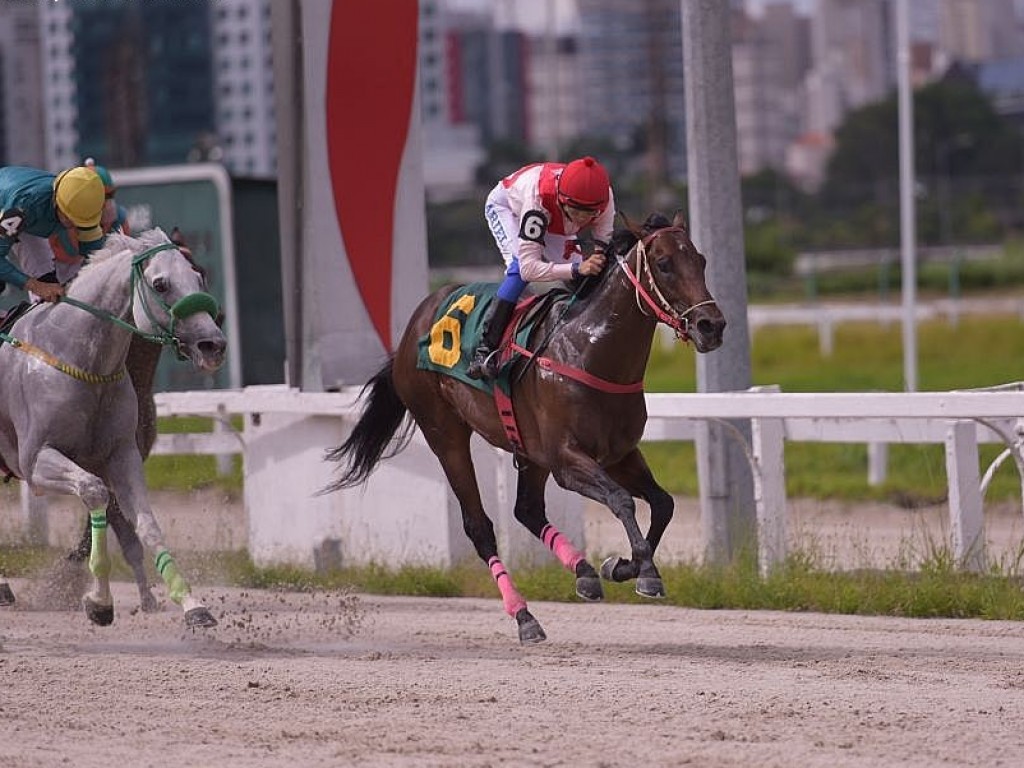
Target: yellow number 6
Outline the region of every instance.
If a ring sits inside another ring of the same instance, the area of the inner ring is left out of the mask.
[[[432,363],[451,369],[457,365],[461,357],[461,338],[462,320],[452,315],[457,312],[462,312],[465,316],[472,312],[476,302],[475,296],[467,294],[462,296],[453,303],[444,316],[431,327],[428,354]]]

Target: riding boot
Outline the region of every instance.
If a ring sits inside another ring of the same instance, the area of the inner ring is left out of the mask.
[[[470,378],[477,379],[483,378],[492,379],[497,376],[499,368],[499,348],[506,328],[516,306],[515,302],[505,300],[500,298],[496,298],[489,315],[485,320],[480,344],[474,352],[473,358],[467,369],[467,374]]]

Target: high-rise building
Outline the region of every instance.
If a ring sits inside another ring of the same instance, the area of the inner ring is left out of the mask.
[[[884,98],[896,83],[894,8],[890,0],[818,0],[816,10],[811,18],[813,66],[807,80],[807,127],[811,132],[831,134],[849,111]]]
[[[609,139],[621,148],[645,147],[649,177],[656,187],[667,178],[682,179],[686,168],[684,79],[683,70],[681,6],[679,0],[578,0],[580,23],[579,47],[580,91],[586,95],[581,104],[584,133]]]
[[[265,176],[274,174],[276,156],[269,9],[269,0],[224,0],[182,3],[177,0],[148,0],[145,4],[121,0],[71,0],[61,3],[38,4],[42,52],[43,106],[46,117],[46,165],[52,168],[66,167],[89,155],[112,167],[172,164],[198,160],[220,160],[236,174]]]
[[[37,166],[44,164],[45,156],[43,103],[39,96],[41,87],[39,26],[36,6],[32,3],[2,3],[0,7],[0,165],[15,164]]]
[[[575,35],[550,35],[531,37],[529,63],[526,79],[529,140],[532,147],[540,151],[550,160],[560,160],[564,146],[579,135],[584,129],[580,111],[583,95],[580,88],[579,45]]]
[[[270,13],[270,0],[217,0],[211,4],[212,32],[212,51],[216,136],[222,162],[237,175],[263,177],[275,175],[277,151]]]
[[[1014,0],[938,0],[938,43],[951,59],[972,63],[988,60],[1013,58],[1024,55],[1024,37],[1020,20],[1017,15]]]
[[[733,50],[732,54],[739,162],[741,174],[748,175],[766,168],[784,169],[787,149],[802,132],[802,82],[810,66],[809,20],[795,13],[789,3],[773,3],[766,6],[759,17],[753,18],[743,11],[735,11],[733,17]]]

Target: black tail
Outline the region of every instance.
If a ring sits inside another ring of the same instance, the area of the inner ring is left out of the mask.
[[[339,447],[327,451],[324,459],[342,463],[343,469],[340,477],[320,491],[321,494],[356,486],[364,482],[382,459],[394,456],[407,445],[412,434],[413,422],[406,419],[407,409],[397,395],[392,378],[393,358],[389,358],[385,364],[367,383],[360,394],[360,401],[366,400],[360,417],[348,439]]]

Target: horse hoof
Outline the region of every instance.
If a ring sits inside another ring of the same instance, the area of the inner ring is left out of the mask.
[[[637,579],[635,590],[638,595],[650,598],[664,598],[666,594],[662,580],[660,578],[648,577],[641,577]]]
[[[0,584],[0,606],[6,606],[13,605],[16,600],[13,592],[9,584],[5,583]]]
[[[521,644],[533,644],[543,642],[546,638],[546,634],[539,623],[527,609],[523,608],[515,616],[518,626],[519,639]]]
[[[638,570],[633,561],[614,556],[606,559],[602,564],[600,571],[601,577],[606,580],[621,583],[637,577]]]
[[[206,607],[201,606],[188,610],[185,614],[185,625],[189,628],[208,628],[216,626],[218,622]]]
[[[87,616],[92,623],[101,626],[108,626],[112,624],[114,620],[114,610],[113,605],[103,605],[96,602],[87,596],[83,598],[83,607]]]
[[[576,592],[577,596],[586,601],[591,602],[601,601],[603,598],[603,588],[599,577],[595,576],[590,576],[586,577],[578,577],[576,580]]]

